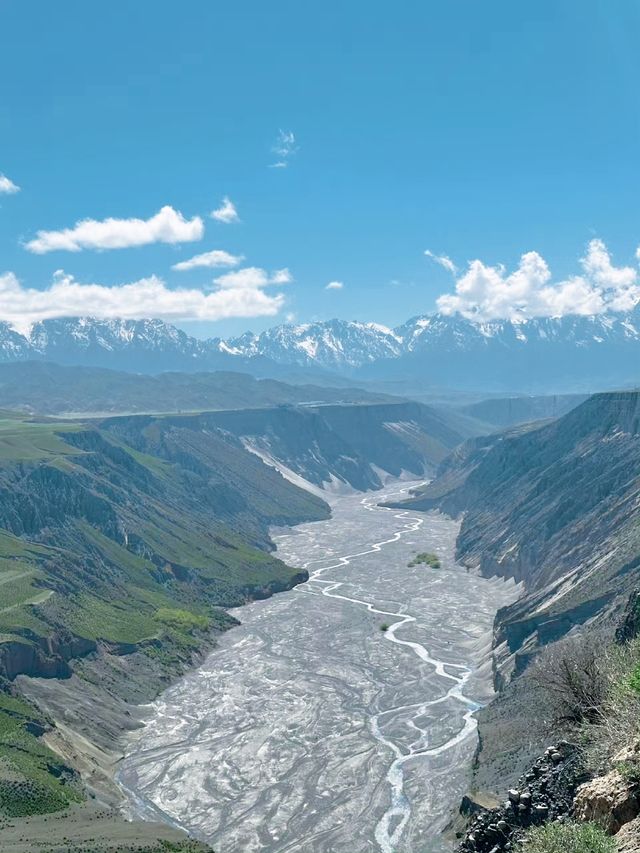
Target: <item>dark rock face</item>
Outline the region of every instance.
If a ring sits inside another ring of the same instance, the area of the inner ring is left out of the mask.
[[[510,790],[503,805],[499,808],[480,812],[472,819],[470,827],[458,848],[461,853],[498,853],[511,850],[527,828],[570,815],[576,790],[585,777],[579,749],[574,745],[562,740],[557,746],[549,748],[522,777],[516,787]]]

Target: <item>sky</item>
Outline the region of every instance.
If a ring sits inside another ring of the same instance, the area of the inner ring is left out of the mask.
[[[640,4],[635,0],[535,0],[449,0],[284,2],[280,0],[183,0],[111,0],[107,5],[69,0],[0,0],[0,317],[20,329],[51,315],[157,316],[200,336],[237,334],[287,321],[304,322],[335,317],[397,325],[414,315],[440,310],[484,319],[626,310],[640,299],[637,250],[640,243]]]

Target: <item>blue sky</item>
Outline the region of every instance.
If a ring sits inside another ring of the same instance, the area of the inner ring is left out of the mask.
[[[121,305],[158,305],[165,318],[200,334],[230,334],[267,327],[291,314],[301,321],[339,317],[393,324],[435,308],[438,297],[460,288],[449,309],[509,314],[516,295],[519,309],[531,313],[610,310],[635,299],[640,221],[640,4],[635,0],[538,0],[534,3],[461,0],[442,2],[294,2],[243,0],[226,3],[210,0],[109,2],[6,0],[0,3],[0,172],[21,191],[0,193],[0,313],[17,325],[56,310],[56,302],[109,313]],[[54,236],[38,243],[38,231],[61,232],[84,218],[96,221],[84,242],[71,252]],[[147,243],[106,249],[113,236],[102,220],[150,220],[165,206],[173,209],[167,220],[112,226]],[[216,249],[236,257],[235,266],[173,270],[171,266]],[[209,217],[229,197],[241,222],[224,222]],[[110,293],[82,288],[85,283],[113,287],[143,280],[145,286]],[[455,274],[425,255],[425,249],[454,260]],[[175,289],[186,289],[184,318],[176,315]],[[520,255],[534,252],[536,263],[520,263]],[[588,291],[574,294],[575,275]],[[467,262],[481,263],[467,275]]]

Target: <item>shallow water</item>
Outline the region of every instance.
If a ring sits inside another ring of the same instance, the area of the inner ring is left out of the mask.
[[[400,497],[417,483],[404,483],[377,493],[332,498],[333,518],[274,533],[279,556],[291,565],[307,567],[311,580],[292,591],[236,610],[243,625],[227,633],[205,663],[166,691],[152,707],[148,723],[125,759],[119,777],[139,813],[157,817],[157,810],[212,843],[221,853],[288,852],[349,853],[447,850],[440,836],[453,806],[463,792],[476,742],[473,710],[491,694],[485,660],[495,609],[513,598],[513,586],[472,576],[456,565],[453,556],[458,524],[440,513],[405,512],[377,507],[379,501]],[[438,553],[443,568],[407,565],[418,550]]]

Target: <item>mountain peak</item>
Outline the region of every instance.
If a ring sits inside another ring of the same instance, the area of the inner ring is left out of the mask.
[[[235,338],[199,340],[158,319],[101,319],[88,317],[51,319],[35,323],[28,337],[13,330],[7,323],[0,323],[0,361],[36,359],[154,373],[166,370],[254,370],[266,375],[281,375],[283,368],[321,369],[371,380],[403,380],[462,389],[509,391],[587,391],[637,384],[640,349],[640,310],[631,313],[551,318],[475,321],[458,314],[419,315],[393,329],[378,323],[336,319],[275,326],[259,334],[248,332]]]

